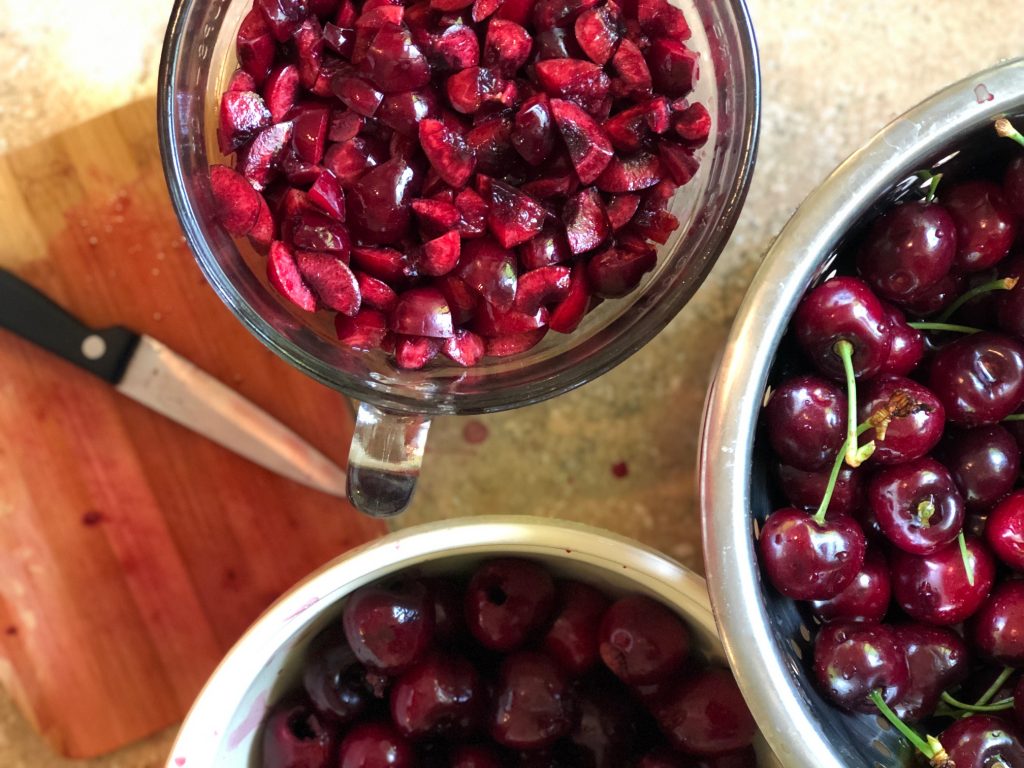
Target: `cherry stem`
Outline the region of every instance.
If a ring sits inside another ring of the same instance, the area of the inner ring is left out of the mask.
[[[909,326],[918,330],[929,331],[940,331],[970,334],[981,332],[981,329],[968,326],[938,322],[909,322]]]
[[[847,438],[837,455],[821,502],[815,514],[813,519],[819,526],[824,524],[828,507],[832,498],[839,474],[844,461],[845,452],[849,443],[849,438]],[[872,423],[869,419],[856,427],[857,437],[873,427]]]
[[[915,174],[922,183],[927,182],[929,186],[925,196],[925,202],[930,203],[934,202],[936,195],[938,186],[943,176],[943,173],[934,173],[929,170],[921,170]]]
[[[966,540],[962,529],[958,535],[958,540],[962,557],[966,572],[969,585],[973,587],[975,584],[975,577],[974,560],[967,549]]]
[[[844,339],[837,341],[833,349],[842,360],[847,387],[848,407],[848,413],[847,420],[848,424],[845,448],[845,457],[847,465],[856,468],[874,452],[874,443],[869,443],[860,449],[857,439],[859,435],[856,419],[857,415],[857,397],[856,380],[852,358],[855,350],[852,343]]]
[[[963,294],[944,311],[936,317],[936,321],[944,323],[957,311],[967,303],[981,295],[994,291],[1001,290],[1012,290],[1018,283],[1019,279],[1014,277],[1009,277],[996,280],[977,286]]]
[[[1013,667],[1005,667],[986,692],[976,701],[974,706],[983,706],[987,705],[999,690],[1006,682],[1014,672]]]
[[[982,713],[997,712],[1012,709],[1014,704],[1014,699],[1011,697],[988,705],[968,704],[960,701],[956,699],[947,692],[941,694],[942,701],[950,706],[968,713]]]
[[[918,504],[916,512],[920,522],[921,527],[926,528],[930,527],[930,521],[936,510],[934,503],[930,500],[925,500]]]
[[[880,691],[874,690],[868,696],[881,713],[892,725],[926,757],[931,760],[936,756],[937,752],[935,748],[901,720],[885,702]]]
[[[1024,413],[1019,413],[1015,414],[1012,414],[1002,419],[1005,422],[1024,421]]]
[[[1007,118],[1001,118],[995,121],[995,130],[1000,137],[1012,139],[1022,146],[1024,146],[1024,137],[1012,124]]]

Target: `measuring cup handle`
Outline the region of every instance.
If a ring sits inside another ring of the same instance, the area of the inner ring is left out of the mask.
[[[404,511],[411,502],[419,476],[431,420],[425,416],[394,413],[367,403],[359,403],[354,431],[348,459],[348,496],[353,505],[362,512],[372,517],[381,518],[392,517]]]

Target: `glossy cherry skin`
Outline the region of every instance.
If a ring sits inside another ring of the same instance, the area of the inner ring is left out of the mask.
[[[825,600],[836,596],[852,582],[863,566],[866,550],[866,541],[862,530],[852,518],[840,516],[829,519],[819,526],[807,512],[791,508],[784,508],[770,514],[761,529],[759,540],[761,562],[771,583],[782,595],[799,600]]]
[[[1024,571],[1024,491],[1014,491],[994,507],[987,520],[984,533],[986,541],[991,549],[1000,561],[1018,571]]]
[[[831,467],[813,471],[806,471],[780,463],[775,470],[783,493],[792,506],[810,511],[816,510],[824,496],[831,472]],[[860,469],[853,469],[844,464],[837,478],[826,514],[831,517],[850,513],[863,502],[863,484],[864,472]]]
[[[886,625],[869,625],[857,623],[835,623],[823,625],[815,639],[813,671],[819,688],[828,699],[840,707],[849,711],[872,713],[877,710],[868,697],[874,691],[879,691],[886,702],[890,705],[905,693],[909,680],[909,673],[906,659],[890,627]]]
[[[354,235],[366,243],[385,244],[399,242],[409,229],[411,218],[411,201],[418,194],[423,174],[400,157],[396,157],[368,171],[346,192],[347,212],[346,222]]]
[[[901,307],[908,313],[914,316],[925,317],[940,312],[951,304],[964,292],[967,281],[965,276],[958,272],[950,272],[936,284],[919,292],[909,299],[902,302]]]
[[[883,302],[883,306],[892,328],[892,338],[889,354],[879,373],[897,376],[907,376],[915,369],[924,357],[925,349],[925,341],[924,334],[908,324],[902,311],[894,306]]]
[[[996,585],[988,599],[974,615],[968,624],[967,633],[973,646],[982,658],[1006,666],[1019,666],[1024,664],[1024,581],[1010,580]]]
[[[1015,238],[1017,227],[1016,220],[998,185],[983,181],[963,182],[950,188],[943,194],[942,199],[957,224],[957,245],[956,268],[961,271],[970,272],[982,271],[993,266],[1006,256]]]
[[[678,616],[660,603],[641,595],[630,595],[616,601],[605,613],[599,629],[599,653],[604,663],[620,680],[629,685],[646,685],[665,679],[679,670],[689,655],[690,637],[688,629]]]
[[[953,689],[967,679],[970,672],[971,655],[967,645],[958,633],[950,629],[919,624],[906,624],[893,627],[893,632],[898,645],[903,651],[908,662],[909,680],[905,693],[892,705],[895,712],[906,722],[916,722],[931,716],[939,702],[943,691]]]
[[[605,595],[591,586],[574,581],[564,581],[557,584],[558,604],[554,619],[542,642],[543,650],[560,665],[570,676],[578,677],[592,668],[599,658],[599,634],[602,618],[610,603]]]
[[[890,561],[893,583],[893,593],[895,600],[906,613],[915,620],[939,626],[958,624],[975,613],[990,593],[995,575],[995,562],[986,547],[976,539],[967,538],[967,549],[974,568],[974,585],[970,585],[958,542],[954,542],[930,555],[919,556],[895,550]]]
[[[875,623],[882,621],[888,611],[891,599],[891,582],[887,560],[879,550],[869,549],[865,557],[864,565],[851,584],[830,600],[811,601],[811,610],[816,617],[823,622],[833,621]]]
[[[415,768],[415,755],[411,746],[389,723],[365,722],[356,725],[348,732],[341,744],[337,768]]]
[[[1024,765],[1024,743],[1014,727],[1003,719],[988,715],[975,714],[953,722],[941,735],[939,739],[946,751],[951,764],[959,768],[1013,768]]]
[[[299,703],[281,706],[271,713],[263,727],[262,746],[262,768],[333,768],[331,762],[336,746],[333,730],[308,703]]]
[[[915,201],[896,205],[875,221],[857,258],[858,271],[881,298],[897,302],[907,299],[940,281],[952,268],[957,251],[956,225],[948,210],[941,204]]]
[[[1021,455],[1020,450],[1013,436],[1002,425],[988,425],[966,430],[950,431],[943,442],[939,456],[952,474],[970,512],[982,512],[988,509],[1011,490],[1018,479]]]
[[[885,537],[897,547],[912,554],[925,555],[933,553],[955,539],[962,528],[965,512],[964,502],[949,471],[937,461],[926,457],[893,466],[884,467],[873,476],[868,486],[867,500]]]
[[[814,288],[803,298],[793,318],[793,328],[799,343],[815,367],[830,378],[844,381],[845,375],[842,361],[835,351],[836,343],[841,340],[849,341],[854,349],[852,359],[856,377],[866,379],[879,372],[888,359],[892,341],[892,330],[890,320],[880,301],[863,280],[850,277],[836,277]]]
[[[772,394],[764,410],[765,427],[772,448],[783,463],[805,470],[816,470],[831,465],[846,437],[847,400],[843,391],[833,383],[816,376],[799,376],[782,383]]]
[[[435,736],[463,738],[477,730],[482,724],[485,693],[483,684],[476,670],[470,662],[460,657],[434,652],[406,672],[394,683],[390,695],[391,720],[403,735],[411,739]]]
[[[366,670],[358,660],[346,641],[340,627],[324,631],[313,641],[307,654],[303,675],[304,688],[317,710],[340,724],[348,724],[361,715],[371,703],[373,695],[366,680]]]
[[[756,731],[756,725],[733,677],[727,670],[712,667],[677,680],[664,691],[651,706],[651,711],[662,732],[674,748],[686,754],[700,756],[722,755],[750,746]]]
[[[907,394],[916,404],[912,414],[891,419],[885,431],[884,439],[877,439],[876,430],[872,429],[864,434],[864,442],[874,438],[877,444],[870,460],[876,464],[898,464],[922,457],[929,453],[942,437],[945,421],[945,411],[941,403],[932,392],[913,380],[896,376],[879,376],[870,381],[859,396],[859,418],[864,421],[888,404],[893,396],[899,393]]]
[[[928,383],[929,388],[944,405],[948,421],[966,426],[973,426],[996,423],[1015,411],[1024,399],[1024,344],[1007,336],[986,332],[963,336],[939,349],[932,360]]]
[[[415,582],[402,582],[395,584],[371,584],[356,591],[348,598],[343,615],[344,631],[350,647],[361,662],[374,669],[391,674],[398,673],[408,668],[424,655],[433,637],[434,625],[433,603],[429,594],[422,584]]]
[[[563,672],[554,661],[542,654],[530,652],[517,652],[506,657],[502,663],[494,693],[489,723],[491,736],[499,744],[514,749],[536,750],[550,746],[569,733],[572,726],[572,704],[568,682]]]
[[[555,584],[547,570],[535,563],[520,559],[506,558],[489,561],[480,566],[472,576],[465,597],[465,617],[471,633],[479,643],[490,649],[505,652],[517,649],[541,629],[552,613],[555,603]]]

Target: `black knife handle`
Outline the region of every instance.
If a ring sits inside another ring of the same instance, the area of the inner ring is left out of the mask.
[[[9,271],[0,267],[0,326],[115,385],[119,382],[139,340],[138,335],[122,327],[95,330],[84,324],[42,293]]]

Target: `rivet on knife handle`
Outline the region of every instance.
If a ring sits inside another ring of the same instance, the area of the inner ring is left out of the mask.
[[[118,326],[97,330],[88,327],[42,293],[9,271],[0,267],[0,326],[115,385],[119,382],[138,340],[137,334]]]

